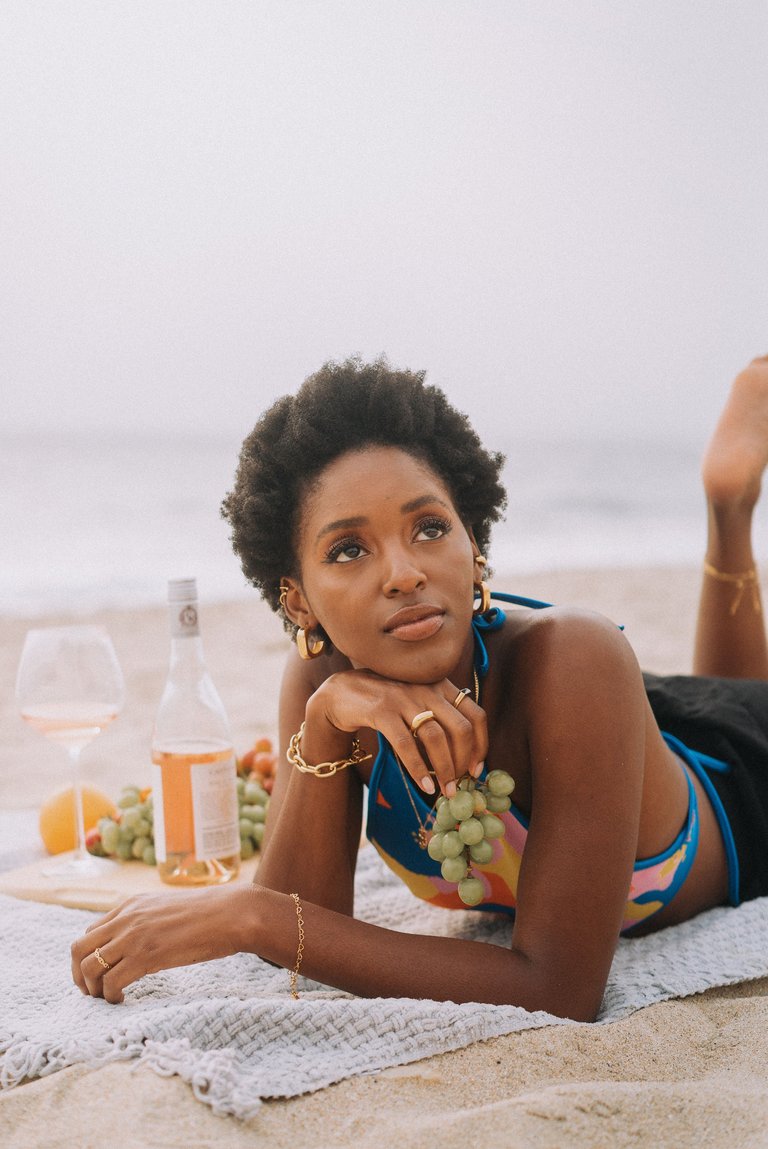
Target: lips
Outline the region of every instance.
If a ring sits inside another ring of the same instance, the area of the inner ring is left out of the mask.
[[[384,627],[384,632],[395,638],[406,641],[417,641],[433,636],[442,628],[444,619],[444,611],[437,606],[421,605],[402,608],[389,618]]]

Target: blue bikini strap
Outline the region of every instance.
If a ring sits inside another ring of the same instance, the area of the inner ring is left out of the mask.
[[[667,744],[691,769],[698,778],[710,801],[723,837],[728,869],[728,893],[731,904],[735,906],[740,904],[740,880],[738,855],[729,819],[719,795],[708,775],[708,770],[720,773],[730,773],[730,767],[727,763],[692,749],[670,734],[662,731],[662,736]]]
[[[554,604],[537,599],[491,590],[491,598],[496,599],[516,605],[537,609],[541,609],[549,607]]]
[[[505,623],[506,613],[499,607],[491,607],[488,611],[472,620],[472,624],[475,640],[475,668],[480,678],[484,678],[488,672],[489,660],[487,650],[482,637],[482,632],[491,632],[499,629]],[[547,608],[553,604],[539,600],[497,591],[491,591],[491,598],[516,605],[537,609]]]

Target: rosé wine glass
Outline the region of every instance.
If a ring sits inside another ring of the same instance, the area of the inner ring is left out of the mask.
[[[112,871],[116,863],[91,856],[86,849],[80,777],[80,756],[82,751],[118,714],[122,706],[124,693],[123,678],[111,639],[103,627],[92,624],[32,629],[27,632],[17,675],[16,698],[22,718],[52,742],[65,748],[69,755],[75,798],[76,848],[72,856],[44,868],[42,872],[48,876],[64,879],[77,879],[104,876]]]

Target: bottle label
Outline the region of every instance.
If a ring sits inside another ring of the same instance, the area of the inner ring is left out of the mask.
[[[171,633],[172,638],[196,637],[200,635],[199,627],[197,605],[193,602],[173,603],[169,606]]]
[[[160,764],[152,763],[150,770],[153,810],[153,827],[156,861],[160,863],[166,862],[167,858],[165,823],[165,812],[163,796],[163,772]]]
[[[167,862],[169,854],[193,856],[199,862],[240,854],[239,815],[236,785],[236,760],[233,751],[218,752],[202,755],[203,761],[195,754],[164,753],[156,755],[151,768],[154,817],[155,854],[158,862]]]
[[[195,853],[198,860],[206,860],[240,854],[238,804],[236,786],[236,762],[233,754],[223,761],[192,764],[190,768],[195,842]]]

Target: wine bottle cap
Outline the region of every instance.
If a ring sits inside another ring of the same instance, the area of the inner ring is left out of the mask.
[[[186,579],[172,579],[168,581],[168,602],[171,603],[197,601],[197,593],[196,578],[188,578]]]

